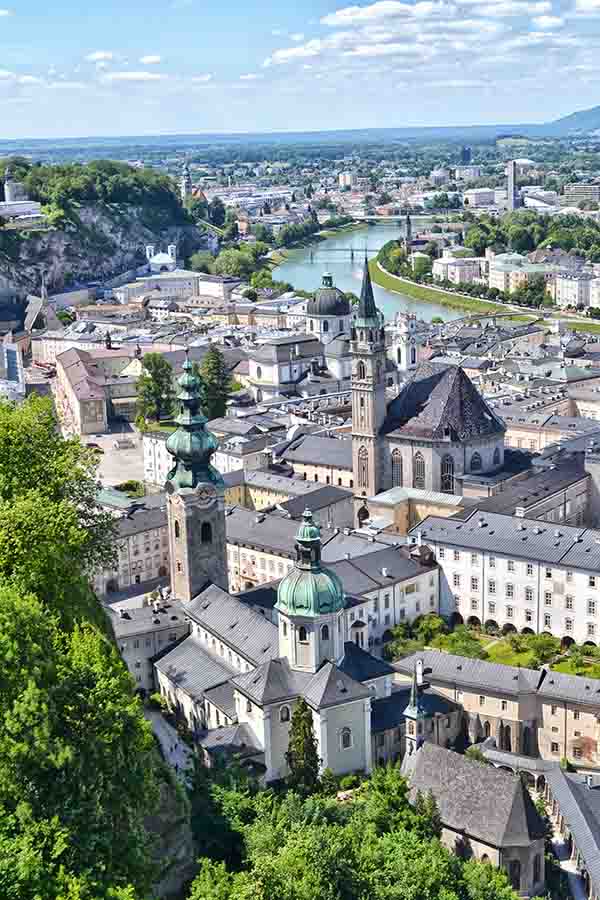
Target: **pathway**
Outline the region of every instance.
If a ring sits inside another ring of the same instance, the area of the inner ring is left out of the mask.
[[[569,885],[569,889],[573,900],[587,900],[587,894],[583,880],[578,873],[575,862],[571,858],[567,846],[559,833],[555,831],[555,835],[552,841],[553,852],[556,858],[559,862],[560,868],[567,874]]]
[[[191,766],[193,761],[193,751],[178,734],[176,730],[157,710],[145,709],[144,714],[147,720],[151,723],[154,733],[159,741],[163,757],[175,772],[177,776],[184,786],[189,786],[187,771]]]

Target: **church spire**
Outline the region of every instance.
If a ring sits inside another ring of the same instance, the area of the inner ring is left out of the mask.
[[[358,317],[362,320],[374,319],[378,324],[379,316],[374,297],[372,284],[367,257],[365,254],[365,259],[362,284],[358,307]]]
[[[207,419],[203,414],[201,408],[203,385],[201,378],[195,373],[186,348],[186,357],[183,367],[183,373],[178,380],[179,391],[177,397],[181,405],[180,411],[175,421],[178,426],[177,430],[170,435],[166,443],[166,449],[174,457],[175,465],[166,478],[176,492],[185,488],[195,488],[202,483],[212,483],[218,486],[222,486],[222,476],[210,463],[211,458],[218,447],[218,441],[206,428]]]

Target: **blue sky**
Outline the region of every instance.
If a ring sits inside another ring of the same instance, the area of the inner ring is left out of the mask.
[[[600,103],[600,0],[382,0],[354,5],[317,0],[295,3],[188,0],[80,3],[57,0],[50,6],[37,0],[0,0],[0,134],[5,138],[292,130],[543,121]]]

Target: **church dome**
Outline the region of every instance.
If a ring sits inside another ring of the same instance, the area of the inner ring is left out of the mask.
[[[315,296],[307,302],[307,315],[315,317],[335,317],[346,316],[350,314],[350,304],[343,292],[334,286],[332,274],[324,273],[322,281],[322,286],[315,292]]]
[[[302,524],[297,534],[296,552],[297,560],[295,568],[280,581],[276,609],[284,615],[314,617],[338,612],[344,608],[344,590],[340,579],[336,574],[321,565],[320,529],[313,520],[311,511],[307,509],[304,513]]]

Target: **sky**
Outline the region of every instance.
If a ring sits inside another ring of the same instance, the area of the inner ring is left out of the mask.
[[[66,0],[0,0],[0,134],[3,138],[99,136],[226,132],[302,131],[331,129],[542,122],[600,103],[600,0],[379,0],[354,6],[324,0],[284,3],[265,0],[231,0],[224,6],[212,0],[105,0],[97,5]]]

